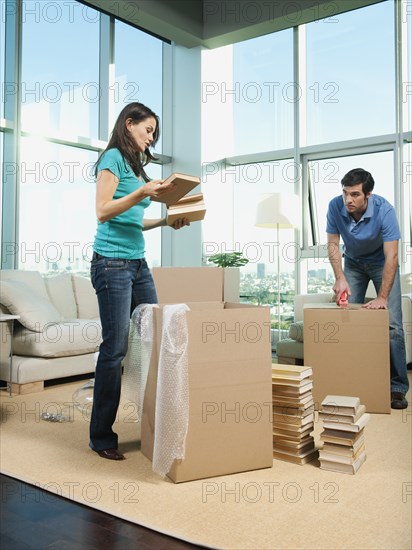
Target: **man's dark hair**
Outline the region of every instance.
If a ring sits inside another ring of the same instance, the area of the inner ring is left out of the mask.
[[[361,168],[357,168],[351,170],[345,175],[341,181],[342,187],[351,187],[362,183],[362,190],[365,195],[373,190],[374,186],[374,180],[371,174],[367,171]]]

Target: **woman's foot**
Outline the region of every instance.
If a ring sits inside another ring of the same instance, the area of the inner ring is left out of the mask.
[[[105,458],[111,460],[121,460],[125,459],[124,455],[123,455],[116,449],[108,449],[106,450],[99,450],[101,451],[95,450],[95,451],[100,457]]]

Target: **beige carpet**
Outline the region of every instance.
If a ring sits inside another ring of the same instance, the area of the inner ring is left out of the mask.
[[[371,549],[398,550],[411,548],[411,505],[412,501],[411,462],[412,407],[404,411],[394,411],[389,415],[373,415],[365,430],[367,460],[355,476],[319,470],[316,463],[301,466],[275,460],[273,468],[176,485],[151,473],[151,463],[139,452],[139,426],[135,421],[135,409],[126,402],[121,405],[117,429],[121,443],[120,448],[128,458],[120,463],[104,460],[88,449],[88,419],[71,406],[71,395],[83,382],[79,382],[51,387],[40,393],[10,398],[3,390],[1,397],[2,430],[1,435],[1,472],[127,520],[188,541],[214,548],[249,549]],[[58,412],[62,411],[71,416],[71,422],[52,423],[39,419],[42,412]],[[322,423],[317,421],[315,435],[317,442]]]

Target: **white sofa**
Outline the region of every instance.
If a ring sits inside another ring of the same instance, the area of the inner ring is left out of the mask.
[[[19,321],[14,321],[14,333],[12,343],[12,381],[14,393],[24,393],[43,390],[45,380],[55,379],[94,372],[96,356],[101,340],[101,329],[96,294],[88,278],[70,274],[60,274],[56,276],[44,277],[36,271],[10,270],[0,270],[0,301],[1,313],[9,313],[20,316]],[[0,359],[0,380],[10,382],[10,337],[11,321],[0,323],[2,344]]]
[[[276,348],[278,363],[302,365],[304,361],[303,344],[303,310],[305,304],[314,303],[325,303],[333,301],[333,293],[321,293],[319,294],[307,294],[295,296],[294,305],[294,323],[290,326],[289,333],[289,337],[278,342]],[[403,274],[401,278],[402,306],[403,325],[405,334],[406,354],[407,364],[412,365],[412,274]],[[375,297],[376,293],[372,284],[370,284],[367,291],[367,300]]]

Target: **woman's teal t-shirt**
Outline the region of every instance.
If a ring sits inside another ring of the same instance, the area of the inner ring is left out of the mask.
[[[121,214],[103,223],[98,222],[94,243],[94,250],[103,256],[134,260],[144,258],[145,252],[145,244],[143,234],[143,225],[144,209],[151,204],[150,198],[146,198],[137,204]],[[97,167],[98,171],[106,169],[113,173],[118,178],[119,182],[113,198],[115,200],[129,194],[144,185],[144,181],[137,177],[126,160],[117,148],[113,148],[106,151],[100,159]]]

